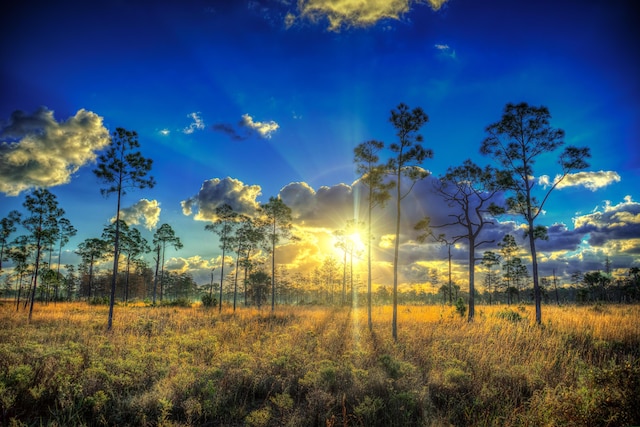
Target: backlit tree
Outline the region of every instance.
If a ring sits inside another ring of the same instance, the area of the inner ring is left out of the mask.
[[[151,188],[156,184],[153,177],[147,176],[152,166],[152,160],[142,156],[141,152],[136,150],[140,147],[137,132],[118,127],[112,134],[110,144],[105,152],[98,157],[97,168],[93,171],[99,180],[108,186],[101,189],[101,194],[105,197],[115,193],[117,198],[115,238],[113,252],[114,256],[107,330],[111,330],[113,321],[113,315],[118,267],[119,241],[120,234],[119,227],[121,199],[129,189],[138,189]]]
[[[540,156],[553,152],[564,145],[564,130],[553,128],[550,124],[551,116],[546,106],[534,107],[526,103],[514,104],[509,103],[505,107],[501,120],[490,125],[486,129],[487,136],[482,143],[480,152],[495,159],[508,173],[502,183],[512,196],[507,199],[508,212],[523,216],[526,223],[532,263],[536,321],[539,325],[542,321],[541,308],[542,293],[539,284],[537,255],[535,239],[546,236],[546,228],[535,224],[550,194],[570,173],[588,167],[586,159],[590,157],[590,149],[567,146],[557,159],[561,171],[547,187],[537,186],[534,167]],[[540,197],[536,197],[536,193],[540,193]]]

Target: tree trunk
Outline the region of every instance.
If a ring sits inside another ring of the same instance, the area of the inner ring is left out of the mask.
[[[111,331],[113,322],[113,316],[115,300],[116,287],[118,268],[119,246],[119,216],[121,197],[121,189],[120,191],[122,185],[120,180],[119,185],[117,204],[116,227],[115,232],[114,255],[114,261],[112,281],[111,286],[110,299],[108,321],[107,330]]]
[[[401,195],[400,191],[401,165],[398,166],[397,182],[396,221],[395,247],[394,251],[393,274],[393,301],[392,330],[392,336],[394,341],[397,341],[397,311],[398,271],[399,249],[399,240],[401,217]]]
[[[475,282],[474,284],[475,276],[475,244],[474,239],[470,238],[469,245],[469,305],[468,322],[472,322],[475,314]]]
[[[534,288],[534,295],[536,318],[536,323],[540,325],[542,320],[541,315],[541,291],[539,286],[538,275],[537,255],[536,251],[535,242],[535,237],[533,231],[533,221],[529,219],[529,240],[531,253],[532,263],[533,282]]]

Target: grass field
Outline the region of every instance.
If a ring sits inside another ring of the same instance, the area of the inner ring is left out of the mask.
[[[106,333],[107,308],[79,303],[37,304],[30,325],[25,314],[8,301],[0,305],[0,405],[2,425],[66,425],[353,426],[486,426],[613,426],[640,425],[640,306],[543,307],[544,325],[534,325],[532,307],[478,306],[475,323],[468,323],[448,306],[399,306],[399,339],[395,344],[391,338],[391,307],[373,307],[374,333],[368,332],[365,309],[310,307],[277,307],[275,313],[245,307],[233,313],[228,309],[183,308],[131,306],[116,306],[114,331]]]

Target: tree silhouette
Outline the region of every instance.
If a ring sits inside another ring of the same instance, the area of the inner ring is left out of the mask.
[[[220,248],[222,251],[219,302],[219,312],[221,312],[222,307],[224,272],[226,250],[232,248],[233,238],[233,233],[234,225],[238,218],[238,213],[234,212],[232,207],[228,204],[219,205],[215,210],[216,220],[213,224],[208,224],[205,226],[205,230],[214,232],[219,236]]]
[[[31,233],[29,237],[29,242],[34,245],[36,253],[34,261],[34,267],[33,282],[31,288],[30,305],[28,317],[29,321],[31,320],[36,292],[41,256],[44,246],[57,232],[57,219],[63,215],[64,211],[59,208],[56,196],[46,189],[36,189],[31,194],[26,196],[25,201],[23,205],[29,213],[29,216],[25,217],[22,222],[23,227]]]
[[[244,257],[238,264],[244,269],[244,301],[245,307],[248,303],[247,292],[247,283],[249,271],[252,267],[252,263],[251,258],[254,252],[265,239],[265,224],[258,219],[253,219],[244,215],[242,218],[242,222],[236,232],[236,236],[238,240],[238,244],[239,252],[238,256],[240,259],[240,251]]]
[[[9,236],[16,231],[16,224],[20,223],[21,214],[18,210],[13,210],[4,218],[0,221],[0,272],[2,272],[2,263],[6,256],[5,252],[5,248],[7,248]]]
[[[386,166],[387,170],[395,178],[396,196],[396,219],[395,242],[393,269],[393,304],[392,333],[393,339],[397,341],[397,301],[399,246],[401,215],[401,202],[411,191],[416,182],[427,177],[429,173],[420,166],[425,159],[434,157],[432,150],[423,148],[421,144],[423,137],[418,133],[421,127],[428,121],[428,117],[421,108],[417,107],[410,111],[406,104],[400,103],[396,110],[392,110],[390,120],[397,132],[398,142],[390,144],[389,148],[395,157],[390,158]],[[408,189],[402,189],[402,181],[404,177],[410,184]]]
[[[444,234],[442,233],[436,236],[433,232],[431,224],[431,218],[427,216],[420,220],[414,227],[415,230],[422,231],[416,238],[419,243],[423,243],[430,237],[435,241],[447,246],[448,256],[448,289],[446,293],[448,296],[449,304],[452,304],[452,285],[453,287],[452,278],[452,259],[451,248],[463,237],[460,236],[449,238]]]
[[[288,239],[292,237],[291,232],[291,226],[292,216],[291,209],[278,197],[270,197],[268,203],[261,205],[260,210],[266,219],[269,229],[267,232],[267,237],[270,245],[272,274],[271,280],[272,300],[272,311],[276,310],[275,309],[275,249],[277,244],[283,239]]]
[[[16,301],[16,311],[19,310],[20,301],[22,290],[22,285],[24,276],[28,271],[29,268],[28,259],[30,255],[29,240],[27,236],[23,235],[17,237],[11,244],[9,252],[9,258],[14,262],[14,269],[18,274],[18,289]]]
[[[393,186],[393,182],[385,181],[385,177],[386,173],[384,165],[379,164],[380,159],[378,153],[384,148],[384,143],[376,140],[369,140],[358,145],[354,150],[354,161],[356,164],[356,171],[360,176],[360,182],[366,185],[368,191],[367,206],[367,285],[367,307],[368,325],[370,332],[372,328],[372,259],[371,246],[373,238],[372,233],[372,211],[377,206],[383,207],[390,198],[390,191]]]
[[[542,321],[541,308],[541,292],[539,284],[536,246],[535,239],[546,235],[544,227],[536,227],[534,223],[541,212],[550,194],[569,173],[589,167],[586,159],[590,157],[590,149],[567,146],[558,158],[561,171],[547,190],[542,190],[542,199],[534,197],[536,186],[534,168],[537,159],[542,155],[553,152],[564,144],[564,130],[551,128],[549,110],[544,106],[537,107],[522,103],[515,105],[510,103],[505,106],[502,119],[486,128],[487,136],[481,146],[481,153],[492,157],[502,165],[508,173],[502,183],[514,195],[506,200],[510,212],[523,216],[526,222],[532,262],[536,316],[536,321],[539,325]]]
[[[117,194],[116,225],[114,247],[114,257],[108,320],[107,330],[111,330],[113,321],[113,312],[115,300],[116,283],[118,267],[119,235],[119,228],[121,197],[125,195],[127,189],[138,188],[138,189],[151,188],[155,185],[154,177],[146,177],[152,166],[152,160],[143,157],[141,153],[135,150],[140,147],[137,132],[118,127],[112,134],[110,144],[105,153],[101,154],[98,158],[97,168],[93,172],[107,187],[101,189],[102,195],[106,197],[113,193]]]
[[[487,270],[485,277],[485,284],[488,290],[489,296],[489,305],[493,304],[492,303],[492,289],[496,286],[498,277],[498,273],[493,271],[493,267],[500,265],[500,255],[495,252],[491,251],[484,251],[481,263]]]
[[[171,226],[165,223],[158,228],[154,234],[153,239],[153,244],[155,245],[157,253],[159,259],[156,261],[161,263],[160,286],[160,301],[163,301],[164,279],[164,267],[166,246],[170,244],[176,251],[184,247],[180,240],[180,238],[175,235],[175,232]],[[154,281],[154,305],[155,303],[155,284],[158,281]],[[156,275],[157,273],[157,267],[156,269]]]
[[[504,209],[494,204],[493,200],[497,192],[502,190],[498,184],[500,173],[488,166],[483,169],[467,158],[461,166],[450,167],[436,186],[436,192],[443,197],[444,201],[451,207],[456,208],[456,213],[450,214],[452,221],[446,224],[440,225],[446,227],[455,227],[461,231],[452,238],[457,239],[466,239],[469,244],[468,256],[469,292],[469,300],[468,321],[472,321],[475,314],[475,265],[476,261],[475,250],[482,245],[493,241],[478,239],[485,225],[493,223],[487,217],[504,212]]]
[[[101,259],[104,256],[108,249],[108,243],[101,239],[97,238],[89,238],[80,243],[75,253],[79,255],[85,265],[88,264],[89,268],[89,281],[88,298],[91,298],[91,293],[93,286],[93,268],[96,261]]]
[[[77,230],[75,228],[67,218],[61,218],[58,222],[58,232],[59,250],[57,268],[57,275],[59,278],[60,272],[62,249],[69,241],[69,239],[77,234]],[[58,288],[56,285],[55,296],[55,300],[59,299],[58,298]]]

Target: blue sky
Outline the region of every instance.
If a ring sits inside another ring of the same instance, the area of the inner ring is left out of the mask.
[[[352,148],[364,141],[375,138],[389,144],[395,137],[388,115],[400,102],[424,108],[430,119],[423,129],[424,146],[433,149],[434,157],[423,164],[436,177],[470,157],[481,165],[492,162],[478,153],[486,126],[499,120],[506,102],[525,102],[550,108],[553,126],[566,130],[566,143],[591,148],[590,167],[569,186],[553,193],[539,222],[552,227],[550,241],[541,243],[544,274],[601,268],[607,255],[618,269],[640,264],[639,141],[640,66],[632,2],[566,1],[515,2],[458,0],[422,2],[404,0],[371,2],[314,0],[148,2],[115,0],[106,2],[40,2],[3,6],[0,15],[0,217],[21,206],[25,193],[36,186],[50,187],[79,233],[68,245],[65,262],[74,262],[73,247],[88,237],[97,237],[115,212],[115,200],[102,198],[92,172],[94,155],[105,145],[104,132],[120,127],[139,132],[142,154],[153,159],[154,190],[131,191],[122,202],[129,220],[150,236],[158,225],[169,222],[185,244],[180,252],[170,253],[169,268],[190,270],[198,279],[219,262],[220,253],[213,235],[203,231],[213,209],[224,200],[247,210],[279,194],[293,207],[300,241],[283,249],[282,261],[293,270],[309,271],[331,250],[330,231],[343,227],[358,199]],[[408,202],[403,239],[404,283],[424,283],[426,269],[444,264],[443,249],[437,245],[417,245],[410,227],[426,213],[436,217],[447,210],[428,191],[431,183],[424,181]],[[379,226],[377,283],[387,281],[386,235],[393,231]],[[490,233],[518,232],[519,220],[504,217]],[[539,162],[535,178],[558,173],[552,156]],[[460,278],[464,275],[465,246],[456,249]],[[22,165],[8,158],[22,152]],[[378,216],[389,219],[392,211],[381,211]]]

